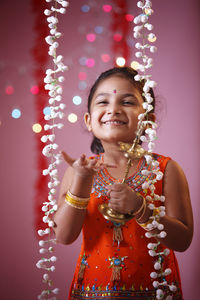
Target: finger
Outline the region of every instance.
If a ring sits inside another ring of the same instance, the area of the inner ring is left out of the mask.
[[[71,158],[66,152],[62,151],[61,153],[65,161],[71,166],[72,166],[75,161],[75,159]]]
[[[108,204],[109,208],[113,209],[115,211],[119,211],[120,210],[119,206],[111,203]]]
[[[117,165],[107,164],[103,163],[103,166],[107,168],[117,168]]]
[[[119,192],[123,190],[124,188],[125,187],[121,184],[115,183],[111,185],[109,185],[107,186],[108,190],[113,191]]]
[[[84,154],[82,154],[78,160],[79,165],[83,166],[87,164],[86,159],[86,155]]]

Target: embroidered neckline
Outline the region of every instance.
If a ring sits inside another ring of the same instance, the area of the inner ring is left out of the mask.
[[[135,171],[134,172],[134,173],[127,178],[126,181],[127,182],[137,175],[142,169],[144,167],[145,163],[145,159],[146,158],[142,157],[140,158]],[[101,171],[104,173],[106,177],[110,178],[111,181],[117,183],[121,183],[122,181],[122,179],[117,179],[110,174],[107,168],[105,168]],[[103,154],[100,154],[99,159],[102,159],[103,158]]]
[[[152,167],[147,165],[146,161],[144,157],[142,157],[139,161],[136,171],[131,176],[127,178],[126,182],[131,188],[137,192],[141,192],[142,190],[142,184],[146,181],[148,181],[152,179],[154,175],[153,176],[151,172],[150,175],[143,175],[141,171],[145,169],[148,170],[152,169]],[[107,196],[107,190],[106,186],[115,183],[121,183],[119,182],[121,181],[116,179],[111,176],[106,168],[102,170],[98,171],[94,178],[92,192],[93,193],[98,197],[105,196]],[[97,159],[101,159],[101,154],[96,157]],[[158,158],[160,156],[154,155]]]

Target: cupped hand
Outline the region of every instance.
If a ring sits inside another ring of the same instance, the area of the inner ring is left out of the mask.
[[[108,167],[112,168],[116,167],[115,165],[107,164],[95,158],[87,158],[85,154],[82,154],[78,159],[74,159],[69,156],[66,152],[62,151],[62,155],[65,161],[76,171],[78,175],[83,176],[92,176],[98,171],[106,167]]]
[[[130,213],[130,212],[135,210],[138,204],[138,197],[134,191],[127,185],[126,184],[122,184],[114,183],[114,184],[107,186],[108,192],[108,196],[110,197],[108,206],[114,210],[115,211],[122,213]]]

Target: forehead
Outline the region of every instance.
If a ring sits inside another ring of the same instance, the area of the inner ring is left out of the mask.
[[[117,94],[130,92],[134,94],[139,97],[140,95],[140,93],[138,89],[129,79],[119,76],[115,76],[117,75],[106,78],[100,82],[94,94],[94,97],[98,95],[100,93],[113,93],[113,91],[116,91]]]

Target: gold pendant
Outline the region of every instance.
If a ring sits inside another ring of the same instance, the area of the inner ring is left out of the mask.
[[[122,152],[126,152],[124,154],[124,156],[130,159],[136,159],[140,158],[146,154],[149,152],[147,151],[140,146],[141,145],[136,145],[134,148],[133,145],[128,143],[119,142],[120,149]]]

